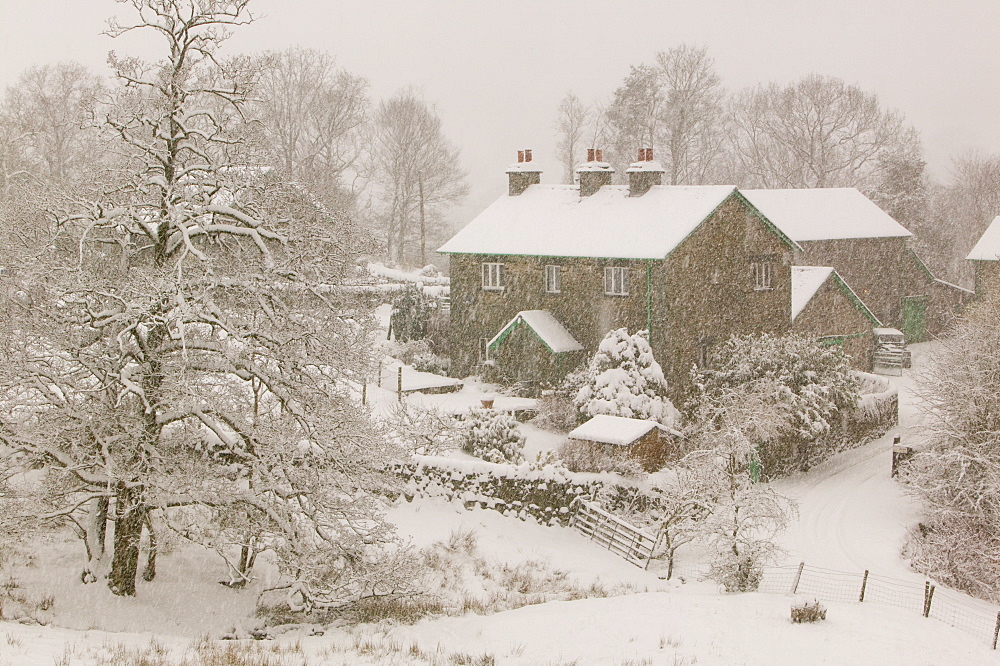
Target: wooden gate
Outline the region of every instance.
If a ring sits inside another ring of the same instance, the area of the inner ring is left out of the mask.
[[[644,569],[648,567],[658,539],[645,530],[638,528],[607,512],[597,502],[589,502],[578,497],[571,505],[572,514],[569,525],[577,528],[583,534],[629,562]]]

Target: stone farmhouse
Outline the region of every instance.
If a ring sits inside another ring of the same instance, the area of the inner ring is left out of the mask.
[[[1000,216],[996,216],[966,258],[972,261],[975,268],[975,294],[980,298],[987,294],[994,295],[1000,294]]]
[[[654,354],[673,390],[684,390],[692,365],[709,363],[712,349],[734,334],[796,332],[842,346],[859,369],[871,368],[874,327],[902,323],[908,296],[920,296],[934,278],[929,273],[904,279],[899,274],[919,272],[907,244],[910,233],[856,190],[740,190],[732,186],[663,186],[661,166],[653,160],[652,149],[643,149],[627,170],[628,185],[612,185],[613,168],[593,149],[577,170],[579,185],[544,185],[530,151],[518,151],[518,161],[508,168],[509,194],[498,199],[438,250],[450,257],[452,372],[464,376],[487,364],[502,380],[535,388],[556,382],[590,356],[606,333],[612,329],[648,330]]]

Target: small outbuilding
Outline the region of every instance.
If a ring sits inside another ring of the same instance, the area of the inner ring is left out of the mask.
[[[597,415],[570,432],[568,437],[585,445],[601,449],[612,454],[617,451],[627,451],[628,455],[639,460],[646,471],[654,471],[663,466],[673,448],[672,443],[674,432],[668,428],[654,421],[606,415]]]

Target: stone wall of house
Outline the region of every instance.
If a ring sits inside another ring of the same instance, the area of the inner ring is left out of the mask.
[[[633,331],[646,327],[646,262],[606,259],[497,256],[483,255],[451,255],[451,320],[450,330],[453,373],[461,376],[476,372],[480,364],[480,348],[482,341],[491,339],[521,310],[549,310],[591,355],[607,331],[623,327]],[[605,295],[604,290],[604,269],[607,265],[629,267],[629,292],[627,296]],[[505,285],[502,290],[493,291],[482,289],[482,265],[485,261],[504,263]],[[545,293],[545,265],[560,265],[561,293]]]
[[[996,294],[1000,293],[1000,261],[978,261],[973,261],[975,273],[975,289],[976,297],[981,299],[988,294]]]
[[[691,366],[701,362],[730,336],[764,332],[779,334],[787,332],[790,324],[791,282],[791,248],[773,232],[736,197],[731,197],[663,262],[653,270],[652,325],[652,343],[657,359],[663,367],[675,401],[682,399],[688,385]],[[764,290],[757,290],[750,265],[756,261],[766,261],[771,266],[771,288]]]
[[[852,366],[858,370],[871,372],[874,344],[873,325],[869,318],[862,313],[842,290],[831,276],[820,288],[795,319],[792,325],[792,332],[809,337],[819,338],[831,336],[838,336],[843,340],[838,342],[845,354],[851,357]]]
[[[796,253],[795,264],[805,266],[832,266],[875,315],[884,326],[900,328],[901,324],[901,298],[907,295],[907,281],[915,268],[907,250],[907,238],[860,238],[799,242],[804,251]]]

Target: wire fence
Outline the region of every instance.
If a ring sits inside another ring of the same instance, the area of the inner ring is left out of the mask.
[[[866,603],[875,602],[919,612],[925,617],[933,618],[969,633],[989,643],[996,649],[1000,627],[1000,608],[947,588],[939,588],[929,580],[922,584],[910,581],[883,576],[866,571],[862,573],[850,573],[801,564],[796,565],[766,568],[758,591],[767,593],[792,594],[813,597],[824,601]]]

